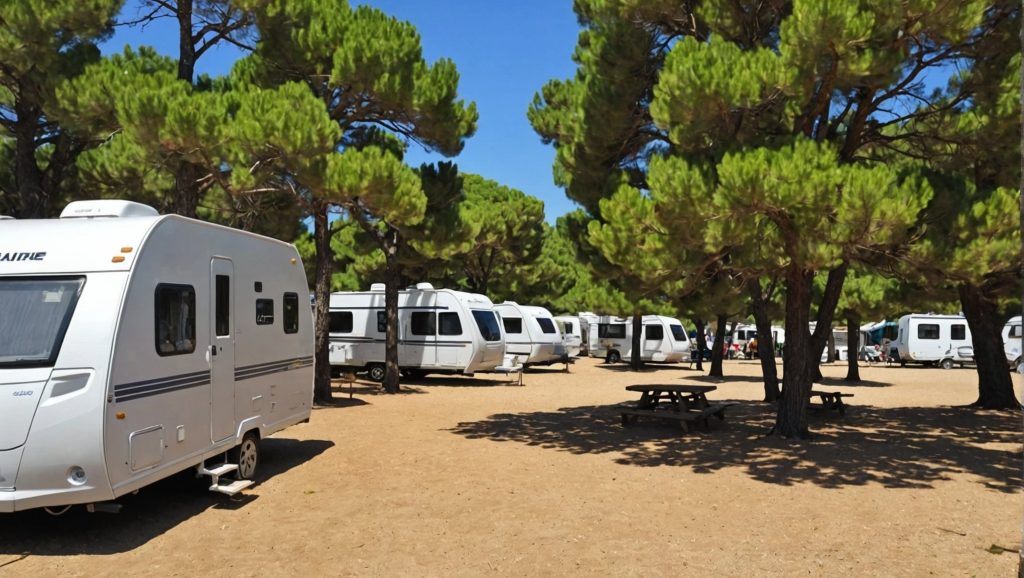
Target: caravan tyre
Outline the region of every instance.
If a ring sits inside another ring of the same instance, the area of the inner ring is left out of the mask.
[[[617,363],[621,361],[621,357],[619,352],[613,350],[608,352],[606,359],[606,363],[612,364]]]
[[[382,364],[370,364],[367,369],[367,374],[369,379],[376,382],[383,382],[385,375],[385,366]]]
[[[238,465],[237,476],[238,479],[252,479],[255,473],[259,460],[259,438],[255,432],[247,432],[238,446],[231,450],[229,458],[230,462]]]
[[[953,368],[953,363],[952,359],[943,359],[940,364],[941,368],[945,370],[948,370]]]

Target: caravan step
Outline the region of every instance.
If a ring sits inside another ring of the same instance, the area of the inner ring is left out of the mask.
[[[231,464],[225,463],[216,465],[211,468],[207,468],[201,465],[198,469],[199,475],[204,475],[208,476],[219,477],[238,470],[238,464]]]
[[[209,490],[215,492],[221,493],[229,496],[233,496],[254,484],[253,480],[237,480],[227,484],[214,484],[210,486]]]

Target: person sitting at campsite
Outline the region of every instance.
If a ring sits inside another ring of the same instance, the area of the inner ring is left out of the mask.
[[[752,359],[757,356],[758,352],[758,346],[756,337],[749,339],[746,345],[747,351],[747,357]]]

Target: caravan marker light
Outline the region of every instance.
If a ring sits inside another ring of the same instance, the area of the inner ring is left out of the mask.
[[[120,255],[116,256],[113,256],[111,262],[114,263],[120,263],[125,261],[125,257]]]
[[[132,252],[133,248],[134,247],[128,246],[124,246],[119,250],[123,253],[128,253]]]
[[[297,263],[297,259],[293,258],[291,258],[290,261],[291,264],[294,265]]]

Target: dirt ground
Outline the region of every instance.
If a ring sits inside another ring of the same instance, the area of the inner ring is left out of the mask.
[[[756,362],[727,361],[724,381],[711,380],[685,365],[662,366],[640,374],[582,359],[568,375],[555,368],[528,371],[523,388],[510,385],[501,377],[430,377],[406,386],[404,395],[383,395],[367,383],[356,383],[354,399],[339,389],[342,406],[315,410],[310,423],[292,427],[263,442],[258,485],[234,499],[205,492],[200,481],[181,474],[124,499],[121,514],[90,514],[78,509],[56,518],[39,511],[4,516],[0,522],[0,575],[386,575],[447,576],[460,575],[793,576],[797,575],[1010,576],[1016,572],[1017,550],[1021,531],[1021,416],[1010,412],[977,412],[955,407],[976,399],[975,370],[864,366],[860,385],[844,384],[845,366],[824,367],[827,387],[856,394],[845,417],[825,413],[810,417],[815,440],[801,443],[762,437],[773,421],[773,409],[761,400]],[[644,383],[716,383],[709,400],[740,400],[723,422],[685,434],[671,422],[647,421],[623,430],[613,405],[635,399],[623,386]]]

